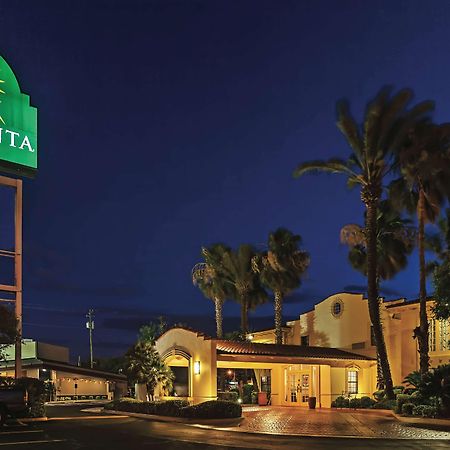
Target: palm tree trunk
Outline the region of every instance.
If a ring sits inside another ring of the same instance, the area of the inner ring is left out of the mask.
[[[282,294],[280,291],[275,291],[274,294],[274,310],[275,326],[276,344],[282,344],[282,303],[283,299]]]
[[[223,317],[222,310],[223,302],[220,298],[216,297],[214,300],[215,305],[215,309],[216,331],[216,337],[220,339],[222,339],[223,335]]]
[[[245,335],[247,334],[248,330],[248,304],[247,299],[243,297],[240,302],[241,306],[241,332]]]
[[[394,399],[393,385],[387,353],[380,316],[379,301],[377,282],[377,274],[378,270],[377,265],[377,221],[378,197],[369,194],[369,199],[365,202],[367,211],[366,218],[367,261],[368,302],[369,314],[372,323],[377,350],[380,360],[381,370],[384,378],[384,382],[387,398]]]
[[[419,260],[419,272],[420,276],[419,297],[420,306],[419,315],[419,331],[417,335],[419,345],[420,365],[420,373],[423,375],[428,371],[429,365],[428,321],[426,307],[426,278],[425,255],[424,243],[425,213],[425,195],[422,187],[419,191],[418,212],[418,238]]]

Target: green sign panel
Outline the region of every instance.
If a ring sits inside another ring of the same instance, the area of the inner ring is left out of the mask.
[[[0,170],[11,172],[20,175],[32,175],[37,169],[37,109],[31,106],[29,96],[21,92],[18,82],[12,70],[3,58],[0,55]]]

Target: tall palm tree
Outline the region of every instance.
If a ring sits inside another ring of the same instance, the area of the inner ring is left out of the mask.
[[[407,133],[415,123],[432,110],[433,106],[432,102],[423,102],[408,110],[407,107],[412,98],[412,91],[404,89],[392,96],[389,89],[382,89],[367,106],[363,123],[360,127],[351,116],[347,102],[339,102],[337,110],[338,116],[337,126],[344,135],[353,152],[347,160],[335,158],[325,161],[313,161],[300,164],[294,172],[294,177],[300,177],[306,173],[322,171],[347,175],[349,187],[359,186],[362,200],[366,209],[365,225],[367,248],[367,288],[369,313],[373,328],[375,341],[380,359],[388,398],[394,398],[393,385],[380,316],[377,280],[378,276],[377,271],[378,258],[377,251],[377,213],[382,194],[384,180],[391,168],[391,155],[405,139]]]
[[[418,222],[419,278],[419,326],[414,331],[415,336],[418,340],[420,359],[420,371],[423,376],[429,369],[429,353],[426,281],[427,270],[425,260],[425,223],[434,223],[444,203],[450,197],[450,159],[448,151],[450,147],[450,124],[437,125],[427,121],[422,121],[411,129],[404,144],[399,149],[397,153],[397,163],[401,177],[391,183],[390,192],[391,197],[398,207],[406,210],[411,213],[416,213]]]
[[[395,209],[393,209],[389,201],[384,200],[380,202],[379,209],[377,216],[377,250],[378,262],[377,266],[378,284],[383,280],[388,280],[392,278],[400,271],[405,268],[408,262],[408,257],[411,253],[414,247],[416,240],[416,230],[409,219],[403,219]],[[356,224],[350,224],[343,227],[340,234],[341,242],[345,244],[349,247],[348,259],[352,267],[367,277],[367,244],[365,236],[365,228]]]
[[[425,249],[431,251],[435,254],[436,259],[427,263],[426,267],[427,274],[430,274],[444,262],[450,261],[450,208],[446,208],[445,213],[435,222],[438,228],[438,232],[432,234],[430,233],[425,236]]]
[[[267,294],[260,283],[258,275],[252,271],[252,259],[256,254],[255,248],[248,244],[241,244],[237,251],[225,252],[222,259],[221,273],[224,278],[225,282],[231,286],[233,291],[232,298],[240,304],[241,308],[241,332],[245,335],[248,331],[248,311],[267,301]]]
[[[415,228],[408,219],[402,219],[399,215],[392,207],[387,200],[380,202],[377,218],[377,247],[378,265],[377,263],[378,287],[381,281],[390,279],[407,266],[408,258],[414,248],[416,232]],[[349,250],[348,257],[350,264],[356,270],[367,276],[367,244],[365,236],[365,228],[355,224],[350,224],[344,226],[341,230],[341,242],[349,246]],[[384,387],[384,382],[380,358],[377,353],[377,384],[380,389]]]
[[[205,296],[213,301],[215,306],[216,335],[220,340],[223,336],[223,305],[227,297],[232,296],[231,288],[231,284],[227,283],[221,273],[222,259],[224,254],[231,251],[229,247],[223,244],[215,244],[209,247],[202,247],[202,254],[205,262],[196,264],[192,271],[192,276],[193,284],[199,287]]]
[[[278,344],[282,344],[282,310],[283,298],[290,292],[300,286],[302,277],[308,266],[310,261],[309,254],[299,248],[301,244],[301,236],[295,235],[290,231],[283,228],[279,228],[274,232],[269,234],[268,249],[265,253],[258,254],[253,257],[252,264],[253,270],[258,273],[262,284],[274,293],[274,311],[276,342]]]

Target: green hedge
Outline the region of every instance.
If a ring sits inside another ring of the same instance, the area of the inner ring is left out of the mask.
[[[230,391],[226,392],[219,392],[218,395],[218,400],[222,400],[227,401],[237,402],[239,397],[239,393],[235,391]]]
[[[157,402],[145,402],[130,398],[122,398],[105,405],[105,409],[146,414],[179,417],[181,412],[181,409],[189,405],[189,402],[182,400],[173,400]]]
[[[201,403],[193,406],[189,406],[182,409],[181,413],[183,417],[190,418],[218,419],[227,418],[239,418],[242,414],[242,408],[240,404],[232,402],[220,400],[214,400]]]
[[[405,415],[409,416],[413,414],[413,410],[415,406],[413,403],[403,403],[401,408],[401,412],[404,416]]]
[[[145,402],[130,398],[124,398],[111,402],[105,405],[105,409],[109,410],[167,416],[175,417],[198,418],[212,419],[231,418],[241,417],[242,413],[242,409],[240,404],[233,402],[221,400],[208,401],[194,406],[189,406],[189,402],[182,400],[173,400],[157,402]]]

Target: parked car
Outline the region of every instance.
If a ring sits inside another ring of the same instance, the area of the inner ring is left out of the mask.
[[[28,402],[28,393],[25,388],[17,387],[2,387],[0,390],[0,425],[3,425],[9,415],[14,415],[25,412],[29,409]]]

